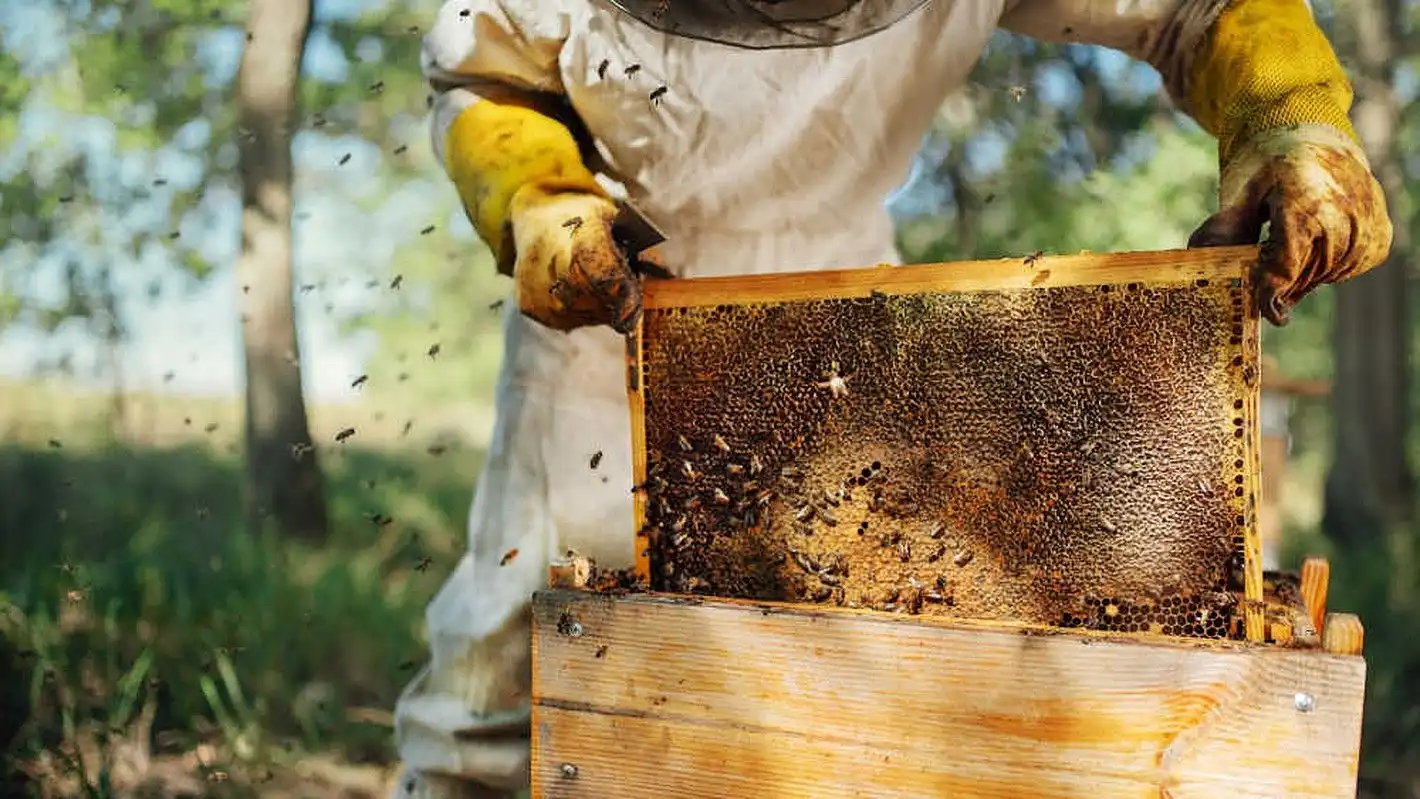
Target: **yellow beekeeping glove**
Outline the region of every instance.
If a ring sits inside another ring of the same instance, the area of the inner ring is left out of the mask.
[[[1315,23],[1304,0],[1233,0],[1212,28],[1190,70],[1188,100],[1196,121],[1218,139],[1221,166],[1220,209],[1191,236],[1189,246],[1257,243],[1264,223],[1271,223],[1257,272],[1258,300],[1263,316],[1278,326],[1287,323],[1292,305],[1320,284],[1349,279],[1383,263],[1391,248],[1392,228],[1383,191],[1374,176],[1347,116],[1354,96],[1349,83],[1328,41]]]
[[[612,226],[619,209],[583,162],[574,133],[534,98],[510,95],[481,98],[458,114],[445,136],[445,165],[477,233],[496,255],[499,271],[514,277],[518,307],[526,315],[550,327],[565,331],[588,325],[608,324],[622,333],[632,328],[641,310],[641,284],[614,240]]]

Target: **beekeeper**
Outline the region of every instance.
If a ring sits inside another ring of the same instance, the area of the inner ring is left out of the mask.
[[[427,611],[432,658],[398,701],[396,734],[404,768],[395,796],[499,796],[528,784],[529,598],[545,581],[548,562],[570,547],[606,566],[629,566],[633,556],[630,443],[621,330],[640,313],[640,286],[612,238],[613,192],[623,190],[667,235],[659,260],[680,277],[835,268],[898,260],[885,198],[902,183],[941,100],[965,79],[997,27],[1053,42],[1084,42],[1117,48],[1158,68],[1171,98],[1219,141],[1222,210],[1199,227],[1190,244],[1256,243],[1266,221],[1271,233],[1258,268],[1262,313],[1280,325],[1296,301],[1319,284],[1349,278],[1380,264],[1390,250],[1391,228],[1384,198],[1347,118],[1353,91],[1304,0],[451,0],[443,5],[424,42],[422,65],[433,89],[433,145],[476,229],[516,288],[505,317],[505,359],[496,389],[497,420],[469,518],[469,549]],[[595,150],[582,149],[551,98],[565,102],[595,140]]]

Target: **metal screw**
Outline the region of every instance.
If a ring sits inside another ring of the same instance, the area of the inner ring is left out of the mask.
[[[563,763],[560,768],[563,777],[567,779],[574,779],[578,774],[578,769],[576,765],[569,763]]]
[[[1315,699],[1313,695],[1303,692],[1299,692],[1294,695],[1294,707],[1299,711],[1303,713],[1311,713],[1315,708]]]
[[[567,633],[570,637],[574,638],[583,636],[583,626],[578,622],[573,622],[568,626]]]

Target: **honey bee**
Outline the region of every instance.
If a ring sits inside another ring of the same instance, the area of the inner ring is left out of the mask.
[[[714,433],[712,441],[715,447],[725,453],[729,453],[731,449],[729,445],[722,436]]]
[[[817,383],[816,385],[820,388],[829,390],[831,394],[834,398],[846,397],[849,393],[847,382],[848,378],[843,376],[839,372],[839,364],[835,361],[831,363],[829,375],[826,380]]]
[[[819,574],[822,570],[818,563],[810,556],[796,549],[790,548],[789,554],[796,564],[804,571],[810,574]]]

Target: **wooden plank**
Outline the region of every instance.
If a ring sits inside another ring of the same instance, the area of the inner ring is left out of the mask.
[[[1173,250],[1121,253],[1088,253],[945,263],[824,270],[811,273],[777,273],[645,282],[642,305],[647,310],[868,297],[875,291],[890,294],[909,294],[931,292],[970,292],[1147,282],[1152,283],[1186,283],[1198,280],[1224,280],[1236,278],[1257,261],[1258,249],[1255,245],[1188,250]]]
[[[1361,658],[1219,641],[1136,640],[1086,631],[1013,630],[949,620],[719,599],[689,600],[658,595],[610,596],[571,591],[544,591],[534,597],[532,797],[658,797],[954,797],[1071,799],[1355,796],[1365,665]]]
[[[646,311],[627,351],[636,485],[637,577],[656,589],[713,596],[815,602],[965,618],[1009,619],[1150,634],[1265,639],[1258,529],[1260,348],[1250,273],[1256,247],[1070,256],[652,282],[646,286]],[[1244,602],[1232,600],[1239,571]]]
[[[1305,559],[1302,565],[1300,577],[1301,581],[1301,592],[1306,606],[1317,629],[1324,630],[1327,613],[1326,607],[1330,573],[1329,561],[1322,557],[1312,556]]]
[[[1325,618],[1322,637],[1322,648],[1331,654],[1358,656],[1362,654],[1364,642],[1364,628],[1358,616],[1348,613],[1328,613]]]

